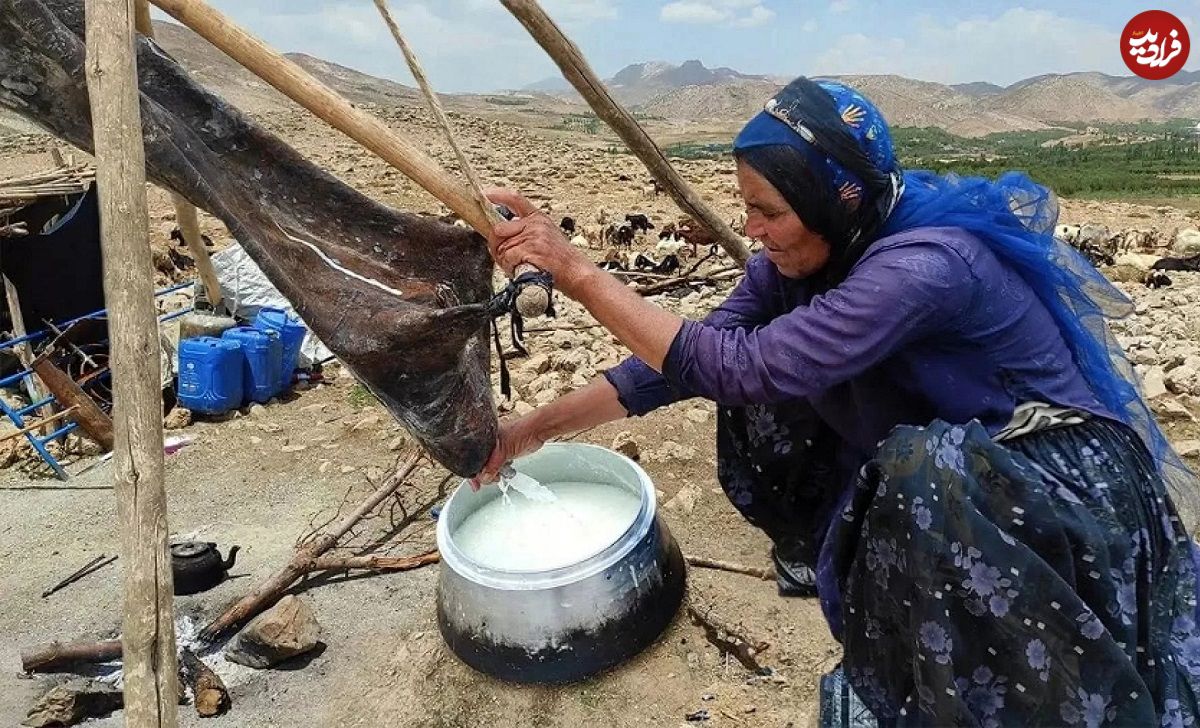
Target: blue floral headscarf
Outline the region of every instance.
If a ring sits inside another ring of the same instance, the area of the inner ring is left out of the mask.
[[[835,81],[814,81],[801,76],[782,90],[746,125],[734,142],[734,156],[760,173],[782,194],[806,226],[826,239],[832,250],[831,261],[816,282],[819,289],[838,285],[876,239],[920,227],[957,227],[972,233],[1000,259],[1017,271],[1049,310],[1091,389],[1110,412],[1136,429],[1157,462],[1178,503],[1192,514],[1200,513],[1195,478],[1174,451],[1141,396],[1134,372],[1106,322],[1132,314],[1132,303],[1075,250],[1053,237],[1058,211],[1056,196],[1021,172],[1007,172],[996,180],[902,170],[895,158],[889,127],[878,109],[856,90]]]
[[[803,77],[796,79],[766,103],[764,110],[746,125],[734,142],[734,153],[772,183],[795,210],[807,227],[821,235],[832,245],[834,255],[825,277],[831,286],[843,278],[873,240],[903,194],[904,177],[896,161],[889,129],[879,110],[859,92],[843,84],[831,81],[816,82]]]

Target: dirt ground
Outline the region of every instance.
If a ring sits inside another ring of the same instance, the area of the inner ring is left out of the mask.
[[[235,707],[204,726],[474,726],[683,725],[686,714],[707,709],[711,726],[814,726],[818,677],[836,664],[840,654],[814,600],[778,598],[774,584],[739,575],[693,569],[688,576],[692,598],[713,606],[717,614],[771,645],[760,659],[777,673],[757,677],[707,643],[700,629],[681,618],[642,656],[586,683],[564,687],[522,687],[497,682],[462,665],[444,648],[433,618],[437,566],[402,574],[310,580],[295,590],[311,603],[323,629],[324,649],[296,663],[263,672],[224,664]],[[398,460],[402,430],[347,376],[221,422],[199,422],[177,432],[193,442],[166,459],[171,533],[242,547],[231,579],[207,593],[177,599],[178,617],[202,622],[285,563],[298,537],[370,491]],[[117,553],[111,464],[101,464],[67,484],[14,469],[0,471],[0,725],[18,725],[33,701],[58,679],[19,676],[19,650],[49,640],[106,638],[117,634],[120,617],[120,562],[44,600],[40,592],[100,553]],[[572,215],[582,224],[594,224],[602,208],[619,221],[626,212],[645,212],[658,224],[680,217],[668,198],[644,191],[645,171],[633,157],[608,151],[609,141],[482,118],[466,118],[462,136],[487,181],[534,193],[554,215]],[[738,517],[716,483],[712,408],[683,403],[648,416],[600,427],[579,439],[608,446],[619,432],[627,430],[649,455],[642,462],[667,502],[686,487],[697,495],[694,508],[663,508],[664,516],[686,553],[767,567],[767,540]],[[436,212],[440,206],[389,169],[319,123],[298,115],[274,114],[264,121],[329,171],[384,202],[406,210]],[[443,472],[431,467],[417,476],[385,518],[375,519],[351,543],[360,548],[376,540],[387,553],[418,553],[434,546],[434,524],[428,509],[439,501]],[[529,336],[533,355],[561,356],[571,347],[599,348],[592,359],[559,378],[536,379],[533,372],[517,372],[518,398],[528,407],[547,391],[561,392],[623,352],[596,329],[564,348],[557,334]],[[1172,208],[1063,201],[1064,222],[1102,222],[1114,227],[1183,227],[1195,221]],[[707,199],[732,219],[740,209],[729,162],[696,161],[678,165]],[[50,141],[39,134],[0,139],[5,176],[45,167]],[[451,167],[450,157],[421,112],[401,108],[376,110]],[[165,246],[173,218],[164,193],[151,192],[151,236],[156,247]],[[711,289],[684,300],[661,299],[689,315],[701,315],[723,292]],[[556,326],[587,326],[587,315],[569,308]],[[1172,438],[1196,438],[1194,422],[1173,423]],[[226,232],[206,215],[203,228],[220,243]],[[182,706],[181,726],[201,725],[190,706]],[[120,726],[120,713],[90,725]],[[95,460],[81,457],[69,463],[74,472]]]
[[[584,684],[558,688],[513,686],[488,678],[459,663],[443,646],[433,617],[437,566],[409,573],[317,581],[296,589],[314,606],[327,647],[316,657],[278,670],[255,671],[226,664],[235,707],[226,716],[204,722],[209,726],[566,726],[580,723],[674,725],[687,713],[708,708],[712,724],[779,726],[812,724],[817,677],[836,662],[838,653],[813,600],[780,600],[772,584],[736,574],[695,570],[689,575],[693,598],[716,606],[717,613],[771,644],[762,661],[778,670],[778,678],[756,678],[705,642],[702,631],[680,617],[660,641],[634,661]],[[198,423],[183,431],[195,441],[167,459],[171,531],[242,548],[231,579],[208,593],[177,599],[178,615],[207,617],[285,562],[297,537],[330,516],[345,496],[362,497],[398,457],[387,448],[401,434],[378,408],[360,405],[362,398],[346,377],[245,416],[218,423]],[[0,594],[4,594],[0,626],[0,725],[15,725],[54,678],[27,679],[18,675],[21,648],[53,639],[104,638],[118,633],[120,608],[119,563],[43,600],[40,592],[94,556],[117,551],[111,465],[102,465],[69,483],[9,477],[0,482]],[[644,465],[667,500],[686,485],[700,486],[695,511],[663,514],[687,553],[767,566],[767,541],[737,518],[717,486],[711,454],[713,428],[679,416],[684,404],[643,419],[601,427],[581,439],[607,445],[619,430],[628,430],[645,447],[667,436],[702,453],[689,461],[648,462]],[[402,502],[413,514],[412,523],[390,539],[394,553],[417,553],[435,545],[429,506],[437,501],[441,472],[431,468],[403,493]],[[389,530],[381,520],[353,542],[359,545]],[[183,706],[181,725],[199,725],[191,707]],[[92,724],[119,726],[119,715]]]

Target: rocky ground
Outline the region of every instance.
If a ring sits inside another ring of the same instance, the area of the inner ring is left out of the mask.
[[[233,693],[233,711],[205,726],[453,726],[682,725],[687,714],[707,709],[710,725],[753,726],[814,725],[818,676],[837,663],[838,653],[813,600],[781,600],[772,584],[741,575],[692,570],[692,597],[771,645],[761,659],[775,670],[773,676],[754,676],[705,641],[702,630],[680,617],[659,642],[627,665],[580,685],[553,688],[508,686],[467,669],[444,649],[433,620],[436,567],[385,576],[311,579],[295,590],[310,604],[322,628],[323,649],[279,669],[261,671],[227,664],[221,667]],[[196,421],[175,432],[192,442],[167,460],[171,532],[243,547],[231,580],[204,594],[178,599],[178,615],[190,623],[207,618],[284,563],[298,538],[374,487],[406,448],[406,435],[354,380],[332,367],[329,382],[219,421]],[[40,592],[94,556],[117,551],[111,465],[100,464],[68,484],[57,483],[14,452],[16,466],[0,472],[0,721],[12,726],[56,679],[19,677],[19,649],[45,640],[112,637],[120,625],[119,563],[44,600]],[[488,117],[459,117],[464,142],[486,181],[522,189],[555,215],[570,215],[587,227],[631,213],[646,213],[658,227],[680,216],[668,198],[645,189],[646,172],[632,156],[610,151],[612,140]],[[715,482],[712,406],[687,401],[649,416],[603,426],[580,437],[602,445],[632,441],[661,494],[665,517],[687,553],[766,567],[767,541],[737,517]],[[1170,288],[1150,291],[1137,282],[1119,284],[1135,302],[1135,313],[1113,329],[1145,377],[1147,394],[1169,435],[1195,466],[1200,447],[1200,275],[1179,273]],[[514,401],[500,404],[503,412],[524,412],[588,380],[625,356],[625,350],[576,305],[562,300],[559,319],[529,323],[531,357],[513,363]],[[263,121],[328,170],[385,203],[413,211],[440,212],[438,204],[383,164],[306,116],[274,113]],[[434,545],[430,508],[440,501],[443,472],[427,467],[406,487],[388,519],[376,519],[353,539],[358,547],[383,537],[389,553],[416,554]],[[1194,218],[1174,208],[1063,200],[1063,222],[1161,230],[1163,237],[1196,224]],[[732,167],[727,161],[679,162],[681,173],[730,220],[740,212]],[[49,140],[38,135],[0,137],[0,158],[14,174],[47,165]],[[391,124],[427,147],[449,168],[454,164],[424,114],[406,107],[377,110]],[[686,316],[700,318],[728,292],[730,282],[655,299]],[[153,190],[151,236],[160,258],[173,220],[167,197]],[[68,457],[72,472],[96,463],[93,454]],[[205,215],[204,230],[222,245],[223,227]],[[163,266],[161,282],[189,275]],[[185,705],[181,725],[200,724]],[[119,713],[94,725],[119,726]]]

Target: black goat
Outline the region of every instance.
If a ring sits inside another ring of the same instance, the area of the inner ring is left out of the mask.
[[[625,219],[636,233],[639,230],[649,232],[647,231],[654,229],[654,225],[649,220],[645,214],[626,214]]]
[[[187,244],[179,227],[175,227],[170,234],[170,239],[181,246]],[[201,234],[201,238],[204,245],[207,249],[213,247],[213,242],[209,236]]]

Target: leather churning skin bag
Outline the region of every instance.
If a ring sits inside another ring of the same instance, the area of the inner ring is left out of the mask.
[[[147,176],[219,218],[316,334],[444,466],[461,476],[475,475],[489,454],[498,432],[489,374],[488,324],[492,264],[483,239],[471,231],[386,207],[355,191],[315,165],[232,106],[192,81],[184,70],[157,45],[139,35],[137,49]],[[73,145],[91,150],[92,132],[84,71],[83,6],[82,0],[0,0],[0,103]]]

